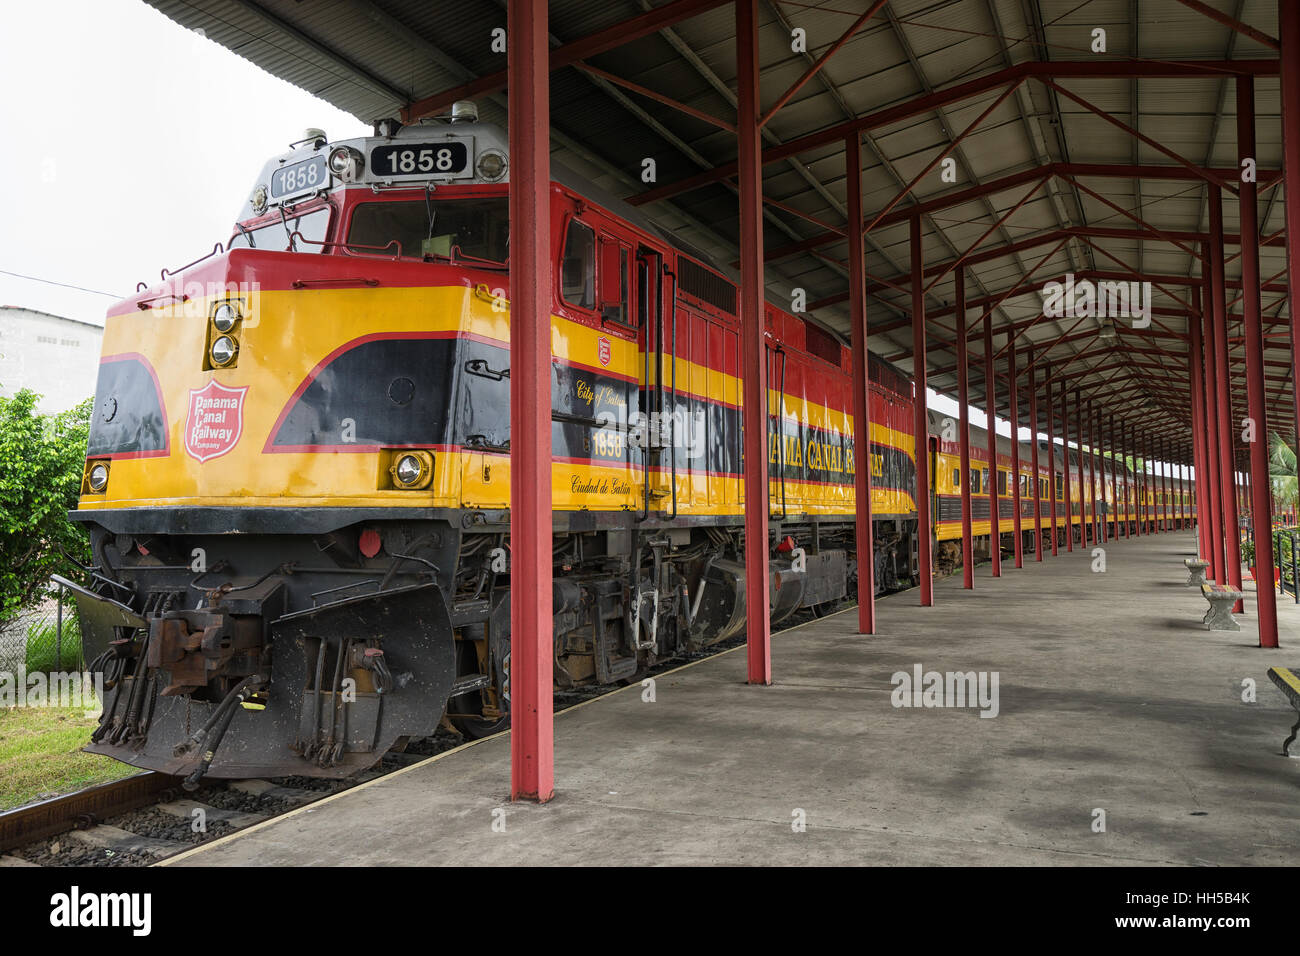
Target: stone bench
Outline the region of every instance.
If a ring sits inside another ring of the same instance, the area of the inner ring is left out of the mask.
[[[1275,667],[1268,669],[1268,676],[1287,698],[1289,703],[1297,710],[1297,722],[1292,726],[1290,734],[1283,743],[1282,752],[1284,756],[1289,756],[1289,747],[1296,740],[1297,734],[1300,729],[1300,676],[1288,668]]]
[[[1225,630],[1238,631],[1242,628],[1232,615],[1232,608],[1242,597],[1242,592],[1230,587],[1213,583],[1206,583],[1201,585],[1202,594],[1211,606],[1204,617],[1203,622],[1208,630]]]
[[[1207,583],[1205,573],[1211,562],[1198,559],[1184,559],[1183,563],[1189,572],[1189,577],[1187,582],[1187,586],[1200,586]]]

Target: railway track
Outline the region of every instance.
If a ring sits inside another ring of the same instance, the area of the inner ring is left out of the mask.
[[[210,781],[191,794],[181,788],[181,778],[150,771],[0,813],[0,867],[61,866],[147,866],[186,850],[465,744],[461,736],[441,729],[435,736],[411,742],[403,753],[387,753],[375,767],[344,781],[302,777]],[[584,686],[554,693],[556,713],[620,689],[625,684]],[[729,651],[745,641],[741,635],[692,655],[665,661],[648,670],[639,680]],[[799,611],[781,631],[821,616]]]

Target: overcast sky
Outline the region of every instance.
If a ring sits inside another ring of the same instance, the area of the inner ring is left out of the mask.
[[[228,237],[236,214],[266,158],[281,152],[308,127],[322,127],[333,140],[367,133],[369,126],[178,25],[139,0],[46,0],[32,4],[5,3],[0,41],[0,138],[6,182],[0,193],[0,302],[100,323],[114,299],[3,274],[16,273],[125,296],[142,280],[156,282],[163,267],[175,268],[198,257]]]

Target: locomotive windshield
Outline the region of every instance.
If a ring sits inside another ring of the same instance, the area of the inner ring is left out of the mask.
[[[403,256],[418,257],[426,254],[445,257],[451,256],[454,248],[461,255],[504,264],[508,255],[508,198],[495,198],[418,200],[362,203],[353,213],[347,236],[348,245],[357,251],[384,247],[396,240]]]
[[[317,244],[325,240],[329,223],[329,208],[319,208],[303,215],[287,215],[284,221],[277,219],[252,229],[237,226],[235,234],[231,238],[227,248],[253,248],[286,251],[290,248],[290,235],[296,231],[305,242],[293,242],[298,252],[320,252],[323,247]]]

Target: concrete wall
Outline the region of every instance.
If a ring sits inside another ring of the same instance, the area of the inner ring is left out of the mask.
[[[85,322],[12,306],[0,306],[0,396],[8,397],[25,387],[43,396],[39,408],[48,413],[65,411],[94,394],[103,329]]]

